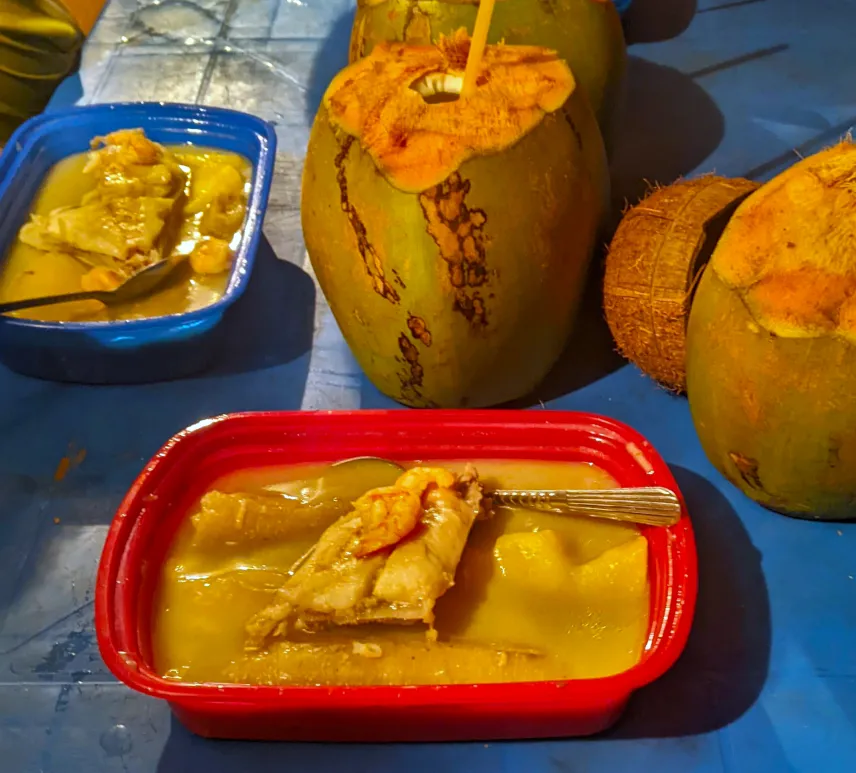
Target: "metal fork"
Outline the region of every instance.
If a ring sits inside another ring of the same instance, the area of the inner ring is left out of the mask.
[[[512,506],[563,514],[572,514],[610,520],[665,527],[676,524],[681,516],[681,504],[674,491],[661,487],[582,490],[497,490],[485,493],[496,506]]]
[[[634,488],[575,490],[502,490],[486,491],[485,495],[497,506],[511,506],[562,514],[569,514],[630,523],[664,527],[674,525],[680,519],[682,511],[680,501],[672,490],[661,487],[638,487]],[[368,460],[385,462],[404,473],[404,468],[395,462],[377,457],[366,456],[339,461],[332,466],[340,466]]]

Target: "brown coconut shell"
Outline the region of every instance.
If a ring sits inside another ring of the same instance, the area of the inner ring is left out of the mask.
[[[620,352],[643,371],[666,387],[677,392],[685,392],[686,329],[694,287],[725,226],[739,204],[759,187],[759,183],[740,178],[732,179],[707,175],[656,189],[626,212],[614,235],[607,254],[604,285],[604,305],[607,322]]]

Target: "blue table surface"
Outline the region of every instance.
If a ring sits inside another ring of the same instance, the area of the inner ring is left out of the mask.
[[[700,583],[697,618],[685,655],[668,675],[636,697],[615,730],[588,740],[420,745],[258,744],[204,741],[183,730],[164,703],[136,694],[114,680],[99,657],[93,630],[93,580],[105,533],[119,500],[146,460],[176,431],[205,416],[238,410],[395,407],[366,381],[345,346],[306,263],[297,208],[301,160],[309,123],[328,79],[345,61],[353,0],[112,0],[86,46],[80,73],[63,84],[51,106],[125,99],[162,99],[232,106],[261,115],[276,124],[280,145],[265,242],[249,293],[229,320],[229,334],[219,366],[195,379],[133,387],[95,388],[33,381],[0,369],[0,768],[4,773],[120,771],[239,773],[277,771],[659,771],[663,773],[852,773],[856,766],[856,526],[797,522],[761,510],[724,482],[703,457],[684,399],[669,395],[615,356],[599,310],[595,281],[566,360],[524,406],[599,412],[627,422],[648,437],[671,465],[688,501],[699,543]],[[856,1],[845,0],[676,0],[636,0],[625,19],[630,47],[627,108],[614,156],[615,202],[637,197],[646,179],[662,181],[707,171],[767,179],[796,159],[840,138],[856,120]],[[65,477],[55,473],[63,458],[73,461]]]

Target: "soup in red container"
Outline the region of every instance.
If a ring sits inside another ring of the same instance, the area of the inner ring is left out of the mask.
[[[100,566],[96,611],[99,641],[106,663],[128,686],[168,700],[181,720],[197,733],[216,737],[321,740],[404,740],[533,737],[595,733],[617,720],[631,693],[671,667],[684,645],[692,617],[696,583],[695,551],[688,517],[669,528],[641,527],[531,510],[491,507],[489,492],[498,488],[602,488],[653,485],[676,489],[669,471],[647,442],[627,427],[596,416],[555,412],[384,412],[244,414],[208,420],[176,436],[150,463],[127,496],[111,528]],[[394,460],[395,465],[372,459],[341,466],[341,460],[365,455]]]

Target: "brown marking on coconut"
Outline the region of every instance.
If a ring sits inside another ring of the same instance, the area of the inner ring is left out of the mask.
[[[419,8],[415,2],[407,8],[404,26],[404,41],[410,44],[419,45],[426,45],[431,43],[431,22],[430,17]]]
[[[403,394],[410,394],[412,398],[420,399],[424,376],[424,370],[419,361],[419,352],[415,345],[410,341],[405,333],[401,333],[398,338],[398,346],[404,361],[404,371],[399,375],[401,382],[401,386]]]
[[[737,470],[740,477],[746,484],[752,487],[763,491],[764,487],[759,474],[759,466],[757,461],[737,452],[732,451],[727,454]]]
[[[575,137],[579,148],[582,149],[583,145],[582,135],[575,123],[573,118],[568,109],[563,109],[563,114],[565,119],[573,131]]]
[[[482,327],[487,324],[487,311],[482,296],[475,288],[480,288],[488,282],[488,273],[486,263],[486,238],[483,231],[488,218],[484,210],[469,208],[464,201],[470,190],[470,181],[464,180],[457,170],[443,182],[421,193],[419,199],[426,222],[427,231],[437,245],[440,257],[447,264],[449,280],[455,293],[454,309],[462,314],[473,326]]]
[[[608,251],[604,284],[604,305],[607,321],[620,352],[647,374],[676,393],[685,390],[686,325],[695,284],[728,220],[741,202],[759,187],[758,183],[741,179],[732,180],[714,176],[703,176],[656,189],[626,213],[615,234]]]
[[[763,413],[761,403],[750,380],[747,379],[737,380],[738,385],[737,390],[738,398],[741,402],[744,415],[750,424],[757,426],[763,421]]]
[[[852,520],[856,511],[856,372],[856,215],[856,145],[846,141],[793,165],[743,202],[735,212],[716,247],[695,296],[688,328],[687,386],[691,411],[703,448],[711,462],[749,496],[774,511],[806,518]],[[734,454],[753,463],[756,475],[736,475]]]
[[[432,343],[432,335],[424,320],[420,317],[410,314],[407,321],[408,328],[413,338],[419,341],[428,348]]]
[[[349,61],[355,61],[365,56],[366,52],[366,37],[365,32],[367,16],[356,17],[349,41]]]
[[[847,427],[831,433],[828,442],[828,468],[830,477],[840,475],[842,471],[852,470],[856,469],[856,427]],[[856,496],[853,496],[854,502],[856,504]],[[830,478],[833,483],[835,478]]]
[[[346,214],[356,239],[359,252],[361,256],[373,290],[380,296],[393,303],[398,303],[400,299],[398,292],[394,289],[386,279],[383,264],[376,250],[368,238],[367,231],[362,219],[356,209],[351,203],[349,198],[347,177],[344,165],[354,141],[353,137],[346,135],[339,145],[341,149],[334,161],[340,195],[341,208]]]
[[[831,468],[835,468],[841,461],[840,457],[842,445],[842,441],[840,437],[835,435],[830,437],[829,441],[828,456],[828,463]]]

